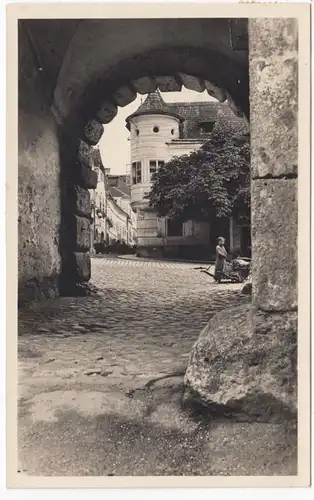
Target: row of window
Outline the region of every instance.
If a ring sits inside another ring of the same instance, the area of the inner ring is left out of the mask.
[[[133,162],[132,165],[132,184],[137,184],[142,183],[142,162],[138,161],[139,162]],[[165,162],[160,160],[149,160],[149,165],[150,181],[154,180],[153,179],[154,174],[156,174],[160,166],[164,165]]]
[[[199,132],[202,134],[208,134],[212,132],[215,124],[215,122],[211,121],[206,121],[208,122],[203,122],[199,123]],[[160,130],[161,129],[157,126],[154,126],[152,130],[154,133],[158,133]],[[171,135],[173,135],[175,134],[175,130],[173,127],[171,130]],[[140,132],[138,128],[136,130],[136,135],[139,136]]]
[[[160,129],[158,126],[154,126],[152,130],[155,133],[159,133]],[[172,130],[171,128],[171,135],[174,135],[175,131],[174,127]],[[136,135],[139,136],[140,132],[138,128],[136,130]]]

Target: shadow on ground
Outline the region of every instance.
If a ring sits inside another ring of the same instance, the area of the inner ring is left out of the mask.
[[[106,394],[111,401],[111,406],[105,398],[99,406],[100,393],[94,397],[98,403],[90,405],[84,394],[69,392],[64,400],[60,400],[59,391],[45,393],[42,402],[51,399],[51,413],[39,413],[38,400],[20,402],[20,417],[29,423],[27,435],[20,429],[20,455],[22,472],[29,475],[96,476],[192,475],[296,475],[296,429],[291,422],[284,425],[236,422],[224,415],[204,413],[189,403],[181,404],[184,400],[184,387],[182,377],[169,376],[124,394]],[[80,396],[86,407],[74,404]]]

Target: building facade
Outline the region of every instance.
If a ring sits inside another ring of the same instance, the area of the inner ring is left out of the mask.
[[[197,150],[208,140],[217,120],[224,120],[231,121],[235,129],[244,130],[246,126],[244,120],[236,117],[227,105],[215,101],[205,102],[166,103],[158,90],[148,95],[137,111],[127,118],[126,125],[130,132],[131,154],[131,163],[129,167],[129,178],[131,186],[131,206],[137,214],[137,254],[143,256],[205,257],[214,251],[216,239],[219,235],[225,235],[230,251],[238,247],[243,255],[248,254],[250,245],[250,230],[247,222],[236,221],[232,219],[226,222],[210,221],[203,222],[190,220],[182,223],[166,218],[159,218],[154,208],[149,206],[149,202],[145,197],[150,191],[153,176],[160,166],[174,157],[192,153]]]
[[[110,204],[110,209],[118,215],[113,216],[113,220],[120,217],[121,219],[121,210],[123,213],[123,219],[126,213],[128,217],[124,226],[121,230],[125,235],[123,239],[128,245],[132,246],[136,245],[137,239],[137,215],[131,206],[131,190],[126,175],[112,175],[108,173],[107,179],[109,196],[110,200],[114,202]]]
[[[95,253],[95,249],[112,245],[117,242],[130,246],[136,245],[136,222],[137,218],[131,206],[130,188],[126,183],[126,176],[116,176],[110,175],[110,170],[104,167],[101,159],[99,150],[95,148],[93,160],[93,169],[98,173],[98,179],[96,188],[90,191],[91,197],[92,215],[91,238],[91,248]]]

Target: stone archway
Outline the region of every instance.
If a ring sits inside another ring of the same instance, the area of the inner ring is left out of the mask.
[[[297,298],[296,274],[297,252],[297,199],[296,194],[297,158],[297,28],[294,20],[250,20],[250,67],[252,71],[250,85],[253,114],[250,119],[253,160],[252,199],[253,221],[252,243],[253,263],[253,311],[241,312],[239,318],[245,326],[249,339],[254,334],[256,352],[261,346],[256,340],[259,335],[265,335],[264,324],[273,334],[274,341],[266,342],[266,349],[268,353],[278,352],[277,359],[281,356],[284,367],[282,371],[270,366],[269,370],[273,373],[272,399],[266,401],[266,406],[276,405],[278,400],[295,415],[296,403],[296,357],[297,333],[296,320]],[[237,64],[224,55],[214,51],[184,47],[169,47],[142,53],[130,59],[126,59],[102,74],[86,88],[80,99],[80,104],[68,118],[63,139],[66,148],[63,159],[69,167],[65,184],[74,201],[72,207],[67,206],[66,220],[72,220],[67,233],[73,235],[72,242],[65,251],[67,283],[79,283],[90,279],[89,236],[88,188],[94,187],[97,180],[91,166],[93,147],[99,140],[106,124],[116,117],[118,106],[125,106],[134,100],[137,92],[145,94],[158,88],[162,91],[179,91],[183,85],[190,89],[200,91],[205,89],[219,100],[227,100],[235,112],[249,119],[248,75],[243,66]],[[226,331],[234,329],[234,321],[228,317],[225,326]],[[279,252],[275,242],[279,233],[283,244]],[[288,143],[283,149],[279,141],[287,134]],[[224,65],[232,71],[227,75],[221,70]],[[264,377],[265,369],[260,365],[260,378]],[[261,383],[257,382],[256,390],[263,392]],[[249,385],[244,387],[250,398],[250,378]],[[290,217],[286,219],[283,210],[288,210]],[[287,391],[282,391],[281,384],[287,385]],[[216,72],[216,78],[212,78],[212,67]],[[267,133],[264,139],[263,127],[267,127]],[[262,412],[265,406],[261,398]]]
[[[21,296],[41,296],[41,289],[51,288],[53,282],[53,294],[57,293],[61,266],[61,288],[66,281],[63,276],[77,274],[77,262],[84,268],[78,282],[88,279],[89,266],[85,256],[89,216],[89,195],[87,190],[94,185],[95,177],[90,169],[91,153],[103,130],[102,119],[106,124],[109,117],[96,118],[100,105],[105,104],[102,114],[115,114],[117,105],[122,106],[134,98],[134,93],[149,91],[149,85],[157,81],[159,88],[178,88],[182,83],[190,88],[205,88],[220,100],[234,100],[235,110],[248,108],[248,63],[246,38],[239,44],[238,34],[245,33],[248,20],[210,19],[163,19],[27,19],[19,21],[19,195],[21,219],[19,226],[19,279]],[[34,193],[37,202],[32,208],[29,203],[29,192]],[[76,242],[77,234],[85,235],[85,241]],[[43,199],[50,200],[46,209],[42,207]],[[232,36],[232,24],[236,24],[236,36]]]
[[[82,96],[79,105],[64,125],[62,142],[63,182],[63,221],[61,235],[61,242],[64,283],[72,288],[81,283],[87,282],[90,278],[90,258],[88,254],[89,247],[90,213],[89,194],[88,189],[96,188],[97,178],[96,173],[92,170],[94,147],[100,139],[104,131],[104,126],[112,121],[117,113],[118,107],[124,107],[133,101],[137,94],[146,94],[159,88],[163,92],[180,91],[183,86],[188,89],[200,92],[206,91],[221,102],[227,101],[232,110],[239,116],[249,119],[248,75],[241,66],[237,66],[223,55],[204,50],[184,47],[172,47],[152,51],[122,61],[90,84]]]
[[[118,40],[121,33],[122,19],[115,33],[104,30],[104,21],[79,21],[69,47],[61,54],[62,66],[55,88],[49,89],[54,96],[53,108],[59,117],[60,134],[58,142],[55,136],[55,124],[40,101],[34,103],[24,96],[20,128],[26,130],[21,150],[25,150],[25,144],[34,144],[33,137],[38,141],[36,151],[41,150],[42,156],[37,164],[42,175],[43,166],[49,166],[49,146],[53,145],[51,156],[57,171],[60,144],[61,163],[60,184],[62,192],[60,250],[62,254],[63,284],[71,287],[90,279],[89,237],[90,225],[90,201],[88,189],[93,188],[97,179],[91,168],[94,147],[103,133],[103,125],[113,119],[119,106],[125,106],[134,99],[136,92],[145,93],[157,86],[162,90],[178,90],[182,84],[197,91],[204,87],[219,100],[228,100],[234,110],[249,118],[247,49],[240,57],[234,44],[230,45],[228,19],[193,21],[193,28],[188,34],[181,27],[167,20],[164,31],[160,30],[160,21],[150,26],[153,36],[149,47],[140,43],[144,33],[133,20],[131,30],[123,31],[122,42]],[[289,392],[283,389],[286,375],[283,371],[276,387],[291,408],[296,406],[297,271],[297,161],[298,153],[297,100],[298,36],[297,21],[293,19],[271,18],[249,20],[250,58],[250,116],[252,159],[252,196],[253,218],[252,246],[253,254],[253,293],[255,340],[263,337],[277,342],[277,363],[283,348],[291,365],[288,369]],[[36,92],[42,89],[41,68],[33,56],[32,64],[26,64],[26,68],[35,68],[34,75],[24,71],[23,85]],[[50,230],[49,239],[42,237],[44,251],[58,238]],[[39,251],[33,259],[29,274],[38,272]],[[89,65],[90,52],[98,38],[97,51]],[[28,123],[33,116],[36,125],[29,135]],[[102,52],[106,51],[106,65],[101,58]],[[29,172],[29,159],[22,158]],[[32,215],[35,208],[31,204],[29,210]],[[33,182],[34,177],[29,176],[28,183]],[[56,202],[47,217],[52,215]]]

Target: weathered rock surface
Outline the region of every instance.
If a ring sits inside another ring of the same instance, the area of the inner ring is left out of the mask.
[[[205,405],[218,407],[222,410],[237,414],[241,417],[266,422],[295,418],[297,413],[297,312],[289,312],[270,315],[253,309],[249,304],[220,312],[212,318],[202,331],[191,352],[185,377],[185,383],[195,397]]]
[[[93,119],[89,120],[84,128],[84,137],[89,145],[96,145],[99,141],[101,138],[104,131],[104,128],[102,124],[97,120]]]
[[[279,18],[275,19],[258,18],[260,19],[250,19],[249,55],[250,61],[250,125],[252,152],[251,160],[252,178],[270,177],[296,176],[298,161],[298,26],[296,19]]]
[[[277,312],[297,309],[298,301],[298,207],[298,185],[296,179],[269,179],[265,180],[257,179],[252,181],[252,249],[253,300],[254,306],[265,311]]]

